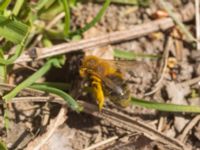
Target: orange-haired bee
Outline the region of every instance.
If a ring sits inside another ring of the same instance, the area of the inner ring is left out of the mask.
[[[124,81],[124,76],[114,61],[105,60],[97,57],[95,56],[85,56],[83,59],[82,64],[79,71],[80,75],[82,78],[86,78],[90,81],[92,89],[92,92],[97,101],[99,106],[99,110],[101,110],[104,104],[105,98],[105,96],[112,100],[115,103],[119,105],[124,107],[128,105],[130,100],[130,93]]]

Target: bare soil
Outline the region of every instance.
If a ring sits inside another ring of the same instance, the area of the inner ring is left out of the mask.
[[[64,150],[94,150],[108,149],[115,150],[122,149],[127,150],[148,149],[200,149],[200,128],[199,115],[194,114],[176,113],[161,112],[134,106],[130,106],[123,108],[115,105],[107,98],[104,108],[101,112],[98,111],[96,103],[89,94],[81,95],[79,90],[81,83],[78,73],[79,58],[83,55],[94,55],[106,59],[113,59],[113,50],[118,49],[137,53],[141,53],[157,55],[162,57],[157,59],[141,58],[137,58],[137,62],[142,65],[136,65],[132,64],[132,69],[127,70],[125,78],[132,95],[139,98],[143,98],[150,101],[154,100],[158,102],[188,105],[200,105],[199,92],[199,75],[200,73],[199,60],[200,53],[194,47],[192,42],[189,42],[185,34],[180,31],[177,26],[174,26],[164,31],[153,32],[144,36],[142,35],[137,38],[103,46],[66,54],[68,59],[65,65],[62,69],[53,69],[41,80],[46,81],[68,82],[73,86],[68,90],[74,98],[81,100],[82,104],[85,108],[83,112],[77,113],[65,107],[64,108],[58,104],[49,102],[29,102],[12,103],[9,107],[9,124],[10,128],[7,134],[3,128],[3,106],[0,111],[0,136],[8,142],[9,149],[33,149],[37,147],[42,150],[51,150],[55,149]],[[83,38],[86,39],[95,37],[109,33],[131,29],[138,25],[148,23],[157,19],[161,19],[156,14],[163,9],[158,0],[154,0],[148,7],[143,7],[128,5],[123,5],[112,3],[99,23],[89,30],[85,32]],[[85,3],[79,3],[72,11],[72,29],[74,30],[83,26],[94,18],[102,5],[101,3],[87,2]],[[194,1],[184,1],[179,0],[168,2],[173,9],[175,14],[179,14],[183,20],[185,19],[184,23],[191,33],[195,36],[195,6]],[[13,73],[13,82],[17,84],[33,71],[28,72],[24,69]],[[27,93],[25,92],[18,96],[48,96],[47,93]],[[28,63],[36,68],[42,65],[43,61],[35,63]]]

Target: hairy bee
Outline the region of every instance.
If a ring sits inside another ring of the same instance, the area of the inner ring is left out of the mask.
[[[114,103],[124,107],[128,105],[130,100],[130,93],[128,89],[127,88],[126,82],[124,82],[124,76],[123,74],[117,66],[115,62],[113,61],[106,60],[99,58],[95,56],[85,56],[82,61],[82,65],[80,67],[79,73],[82,78],[86,78],[90,81],[93,95],[96,99],[99,107],[99,110],[101,110],[104,104],[105,99],[105,95],[107,97],[114,102]]]

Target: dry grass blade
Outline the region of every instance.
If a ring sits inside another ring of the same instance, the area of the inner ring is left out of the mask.
[[[85,108],[84,111],[98,117],[108,120],[113,121],[111,122],[115,124],[114,125],[118,126],[121,124],[123,124],[124,125],[119,127],[121,128],[125,128],[125,129],[133,132],[136,131],[142,133],[143,133],[149,137],[151,139],[155,141],[157,141],[166,145],[173,149],[179,149],[177,150],[188,148],[184,144],[176,140],[166,136],[165,135],[150,127],[144,123],[138,121],[131,118],[131,117],[114,112],[104,108],[102,111],[102,113],[98,113],[98,108],[93,105],[85,102],[81,102],[81,103],[84,107]]]
[[[180,139],[180,141],[185,142],[185,139],[190,130],[198,123],[200,119],[200,115],[195,116],[192,120],[191,120],[187,126],[186,128],[185,126],[185,128],[181,135],[178,136],[178,139]]]
[[[47,129],[47,132],[41,136],[36,138],[30,143],[28,145],[26,148],[26,150],[30,150],[31,149],[36,150],[40,150],[43,146],[44,144],[48,142],[49,139],[54,132],[57,128],[59,126],[64,123],[64,122],[66,119],[66,107],[62,107],[59,112],[59,113],[55,119],[51,120],[51,121]]]
[[[82,49],[86,49],[99,46],[115,43],[132,39],[147,35],[150,33],[155,32],[159,30],[166,30],[175,25],[172,19],[168,17],[169,18],[157,19],[159,20],[150,21],[150,22],[138,25],[135,25],[133,28],[123,31],[112,32],[112,33],[97,37],[89,39],[85,39],[78,42],[63,43],[63,44],[56,45],[50,48],[38,48],[34,49],[30,52],[26,52],[18,58],[15,62],[15,63],[20,62],[32,61],[33,55],[32,57],[30,53],[36,54],[36,59],[41,59],[49,57],[66,53],[73,51],[77,51]],[[185,8],[185,12],[189,11],[190,15],[190,16],[194,16],[195,13],[188,8]],[[191,19],[191,17],[183,17],[184,20],[181,21],[187,21]],[[183,14],[177,17],[181,20]],[[62,17],[62,14],[61,16],[58,17]]]
[[[197,50],[200,50],[200,40],[199,42],[200,38],[200,11],[199,6],[200,8],[200,4],[199,0],[195,0],[195,12],[196,26],[196,31],[197,45]]]
[[[45,30],[49,30],[50,29],[60,20],[65,16],[65,15],[64,11],[63,13],[58,14],[53,20],[49,22],[49,25],[48,23],[46,27]],[[36,37],[36,40],[31,44],[30,48],[33,48],[34,47],[42,40],[43,36],[44,35],[40,34]]]
[[[180,86],[190,86],[199,82],[200,82],[200,76],[193,78],[189,80],[179,83]]]
[[[170,47],[171,49],[172,43],[172,39],[173,38],[169,37],[165,48],[164,51],[162,59],[163,57],[163,59],[161,63],[160,77],[156,84],[155,85],[154,89],[151,91],[147,93],[145,93],[146,96],[150,95],[154,93],[160,89],[161,88],[165,73],[165,72],[167,68],[167,63],[169,52]]]
[[[20,103],[35,102],[49,102],[56,103],[62,105],[66,105],[66,104],[65,100],[64,102],[62,98],[55,96],[56,97],[48,96],[33,96],[35,97],[31,96],[27,96],[29,97],[16,97],[12,99],[11,103],[18,103],[22,102]]]
[[[120,31],[114,32],[101,36],[89,39],[85,39],[77,42],[64,43],[62,44],[56,45],[50,48],[39,48],[33,49],[31,53],[36,53],[36,59],[43,59],[49,57],[66,53],[73,51],[77,51],[82,49],[86,49],[94,47],[101,46],[114,43],[128,40],[147,35],[152,32],[154,32],[160,30],[165,30],[173,26],[174,24],[171,18],[163,18],[165,19],[161,19],[142,24],[143,25],[137,25],[131,29],[130,29],[124,31]],[[25,53],[19,57],[15,62],[16,63],[22,62],[31,61],[33,60],[29,53]]]
[[[49,93],[49,95],[47,96],[42,96],[47,94],[46,93],[42,91],[37,90],[28,88],[23,89],[20,93],[21,94],[28,95],[32,95],[30,96],[20,97],[16,97],[12,99],[11,103],[16,103],[23,102],[21,103],[30,102],[48,102],[46,101],[56,103],[63,105],[66,105],[66,102],[61,98],[55,95]],[[2,83],[0,83],[0,87],[1,91],[9,91],[15,87],[15,85],[6,84]],[[0,101],[0,105],[1,103],[3,101]]]
[[[159,1],[163,8],[164,8],[174,21],[179,27],[183,33],[187,36],[188,40],[188,41],[192,42],[190,41],[197,41],[193,36],[187,29],[180,19],[177,17],[168,4],[165,0],[161,0]]]
[[[98,143],[84,149],[85,150],[93,150],[105,144],[107,144],[113,141],[119,139],[117,138],[119,137],[116,136],[112,137],[108,139],[107,139],[104,141],[102,141]]]
[[[20,92],[23,94],[39,95],[41,95],[45,94],[45,92],[33,89],[27,88],[24,89]],[[8,84],[4,83],[0,83],[0,90],[3,91],[9,91],[16,87],[15,85]]]
[[[137,25],[133,28],[128,30],[122,31],[113,32],[105,35],[89,39],[85,39],[77,42],[64,43],[62,44],[56,45],[50,48],[36,48],[36,59],[41,59],[58,55],[73,51],[77,51],[82,49],[86,49],[98,46],[101,46],[109,44],[132,39],[149,34],[149,33],[154,32],[160,30],[165,30],[173,26],[174,24],[171,18],[165,18],[163,19],[157,20],[146,23],[141,25]],[[32,61],[32,59],[30,55],[25,53],[26,54],[21,55],[15,62],[16,63],[28,61]]]

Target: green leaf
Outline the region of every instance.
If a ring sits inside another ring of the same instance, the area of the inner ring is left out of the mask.
[[[52,18],[53,18],[58,14],[62,12],[63,12],[63,8],[64,6],[59,4],[58,1],[54,1],[56,2],[51,5],[47,7],[49,8],[43,9],[41,9],[39,13],[40,18],[39,16],[39,18],[45,20],[52,20]],[[46,3],[49,4],[49,3],[50,2]]]
[[[61,0],[62,3],[64,7],[65,15],[65,22],[64,31],[64,35],[67,36],[69,34],[70,30],[70,8],[68,0]]]
[[[0,11],[4,11],[8,6],[10,4],[11,0],[1,0],[0,3]]]
[[[69,86],[71,85],[66,83],[60,82],[43,82],[42,85],[44,85],[59,89],[64,91],[69,90],[71,86]],[[35,82],[34,85],[36,84]],[[38,83],[37,82],[37,84],[38,84]]]
[[[137,99],[139,98],[132,97],[131,100],[131,104],[138,106],[156,110],[168,112],[174,112],[191,113],[200,113],[200,107],[198,106],[192,106],[182,105],[161,103],[156,102],[146,101],[142,99]]]
[[[16,20],[10,19],[5,17],[1,15],[0,16],[0,36],[1,36],[10,41],[16,44],[17,44],[21,43],[24,39],[24,38],[26,35],[29,29],[29,27],[25,24]]]
[[[3,116],[4,120],[3,118],[4,123],[4,127],[5,127],[7,133],[8,133],[9,127],[9,111],[7,107],[8,107],[5,103],[4,106],[5,110],[4,108],[4,115]]]
[[[24,47],[26,40],[28,36],[28,31],[21,43],[16,46],[16,50],[13,56],[12,56],[8,59],[6,60],[0,57],[0,64],[4,65],[8,65],[13,63],[21,54],[24,49]]]
[[[61,68],[62,66],[62,64],[63,66],[66,60],[65,56],[63,55],[59,55],[61,56],[58,56],[52,59],[52,58],[49,59],[53,61],[51,63],[53,64],[51,65],[57,68]]]
[[[111,0],[112,3],[115,3],[126,4],[139,5],[139,4],[138,0]],[[101,2],[104,0],[97,0],[97,2]]]
[[[1,140],[0,141],[0,150],[8,150],[8,149],[6,145],[6,143]]]
[[[21,9],[24,2],[24,0],[17,0],[15,3],[15,5],[13,9],[13,13],[16,17],[17,16],[20,10]]]
[[[7,67],[4,65],[0,64],[0,83],[5,83],[7,79]],[[3,51],[4,50],[0,49],[0,58],[3,59],[4,59]]]
[[[180,29],[187,37],[190,42],[198,42],[186,27],[183,23],[172,10],[170,6],[169,6],[165,0],[159,0],[160,3],[163,8],[169,15],[178,26]]]
[[[41,9],[47,4],[49,0],[39,0],[37,3],[36,7],[35,8],[37,11]]]
[[[71,7],[75,7],[75,6],[77,2],[77,0],[69,0],[70,4]]]
[[[150,4],[149,0],[111,0],[112,3],[126,4],[130,5],[134,5],[147,6]],[[104,0],[97,0],[97,2],[101,2]]]
[[[3,97],[4,100],[7,101],[11,100],[13,98],[23,89],[31,85],[41,77],[49,71],[52,66],[60,66],[59,63],[63,63],[63,59],[59,58],[60,59],[56,58],[52,58],[48,60],[39,70],[23,81],[10,92],[4,96]]]
[[[103,16],[109,5],[111,0],[105,0],[105,1],[102,7],[98,13],[93,20],[84,26],[83,28],[79,29],[78,30],[71,33],[70,34],[71,38],[72,37],[75,35],[79,34],[80,35],[91,28],[92,27],[99,21],[100,21],[101,17]]]
[[[48,85],[40,84],[34,84],[29,87],[39,90],[40,90],[54,94],[58,95],[59,96],[65,100],[71,109],[76,111],[77,112],[83,111],[81,110],[84,109],[80,106],[79,105],[72,97],[63,91],[59,89],[52,87]]]
[[[117,49],[115,49],[114,52],[114,57],[126,59],[131,60],[135,60],[137,58],[150,58],[152,59],[159,58],[162,56],[150,54],[138,53],[136,53],[132,51],[125,51]]]

